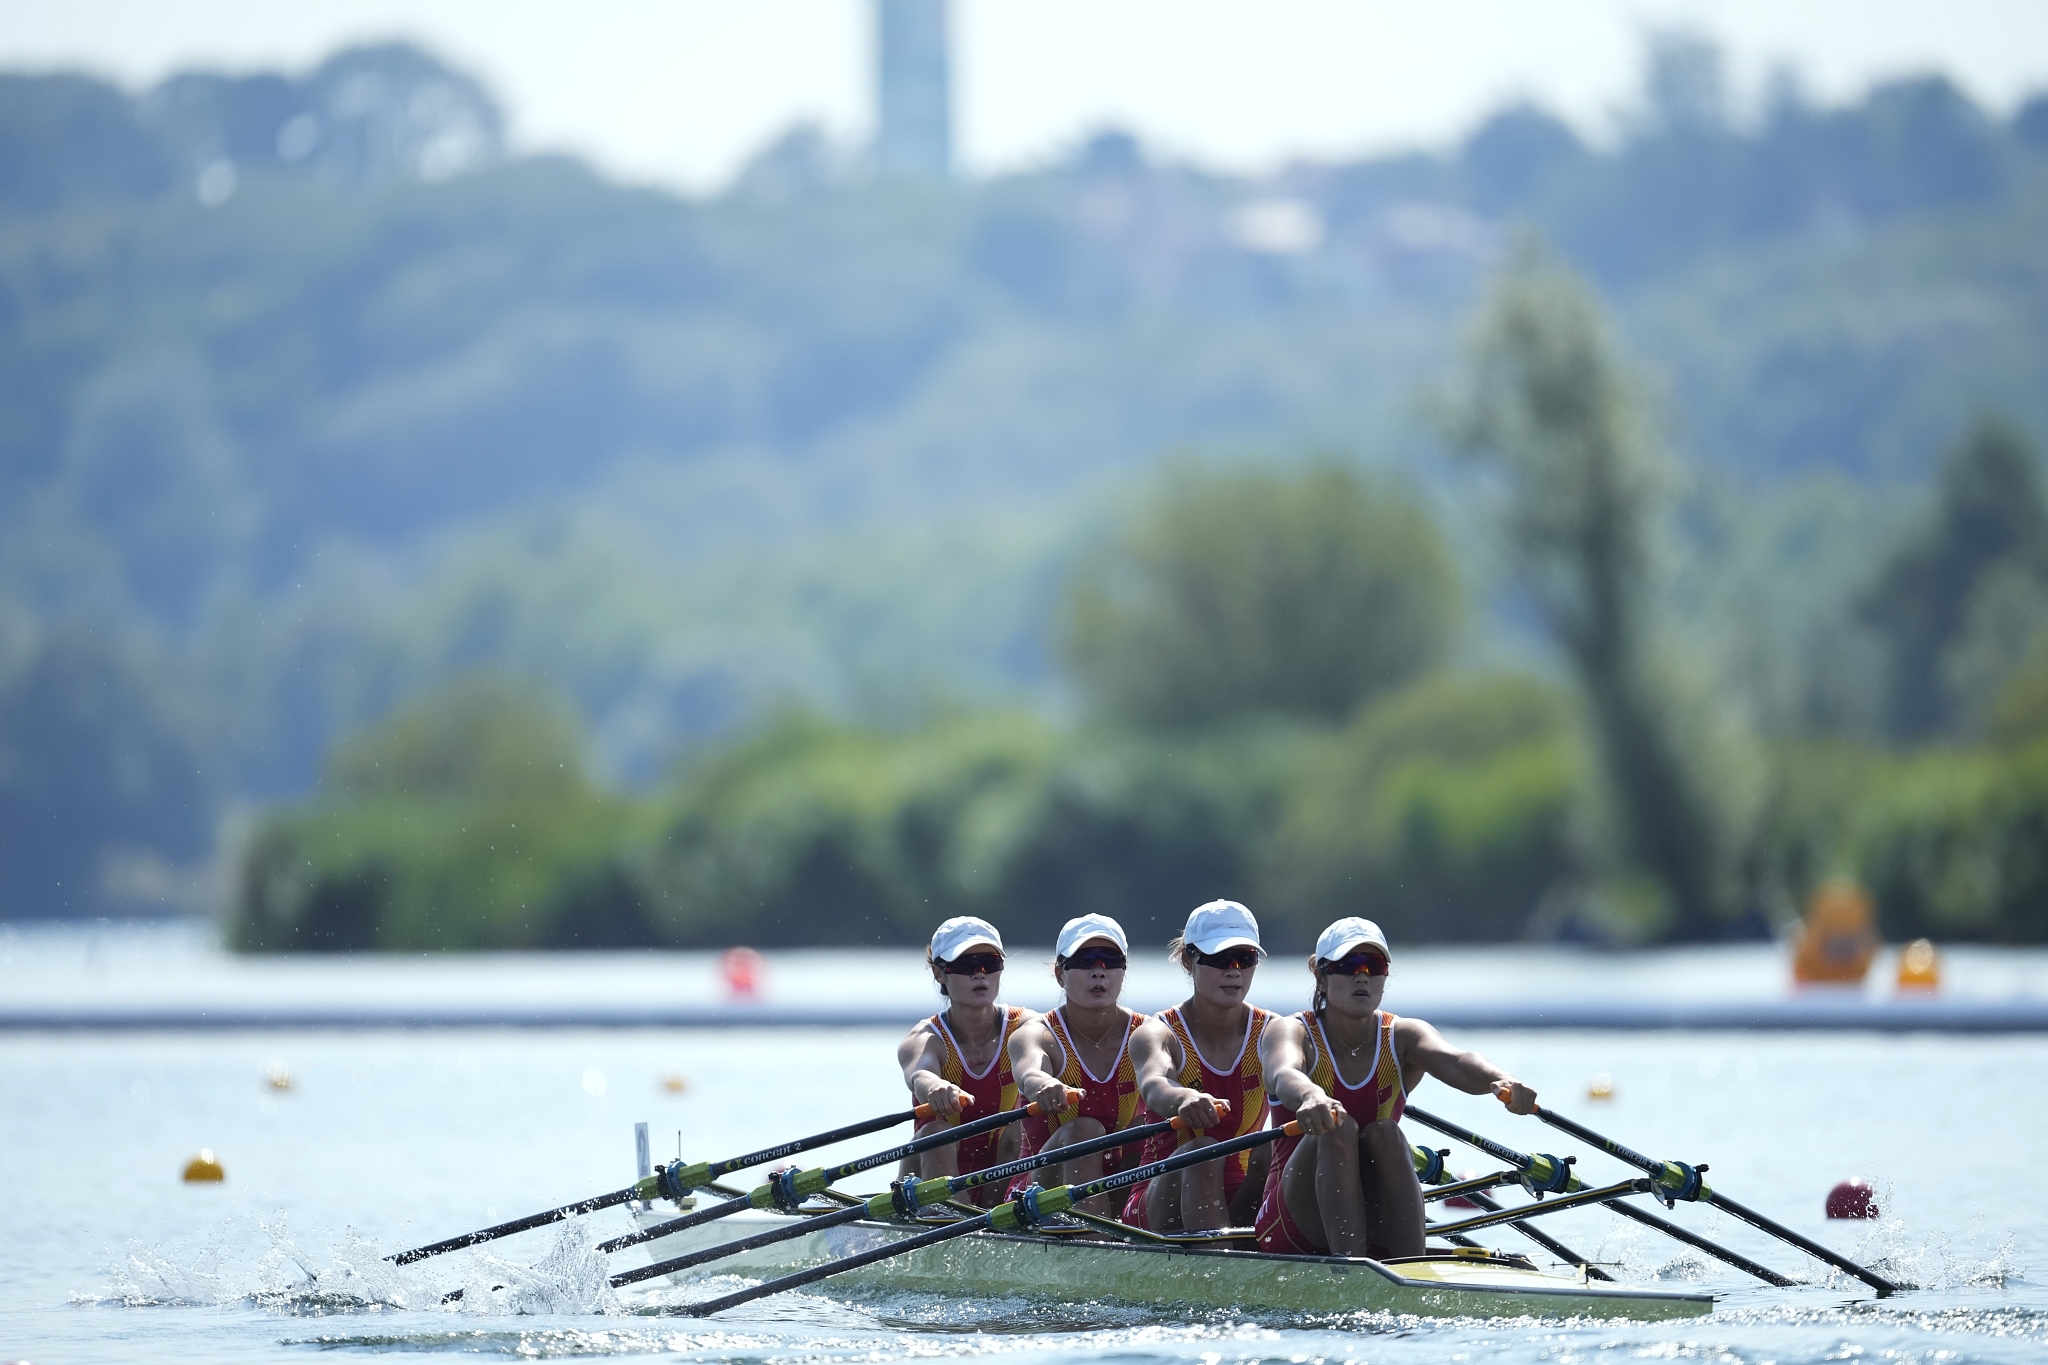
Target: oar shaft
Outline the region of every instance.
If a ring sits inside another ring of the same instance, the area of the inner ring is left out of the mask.
[[[1708,1194],[1708,1202],[1771,1235],[1861,1280],[1879,1291],[1880,1296],[1897,1292],[1902,1286],[1836,1253],[1822,1245],[1714,1190]]]
[[[1569,1174],[1564,1163],[1549,1155],[1533,1155],[1514,1150],[1434,1114],[1409,1104],[1404,1111],[1405,1115],[1511,1165],[1523,1174],[1534,1188],[1565,1193],[1575,1192],[1583,1187],[1582,1182]]]
[[[1870,1285],[1882,1296],[1897,1292],[1902,1286],[1710,1188],[1679,1163],[1660,1161],[1646,1156],[1553,1111],[1539,1106],[1534,1113],[1546,1123],[1591,1143],[1620,1160],[1639,1168],[1668,1186],[1672,1173],[1689,1174],[1696,1193],[1677,1196],[1706,1202]]]
[[[1034,1106],[1028,1105],[933,1133],[888,1150],[834,1167],[805,1172],[799,1193],[814,1193],[844,1178],[1006,1126],[1034,1112]],[[598,1251],[611,1252],[644,1243],[736,1214],[747,1208],[774,1207],[774,1186],[762,1185],[740,1197],[599,1244]]]
[[[1651,1228],[1699,1250],[1776,1287],[1792,1287],[1795,1281],[1706,1238],[1630,1204],[1615,1202],[1607,1205],[1611,1211]]]
[[[672,1184],[680,1180],[688,1188],[702,1187],[731,1172],[810,1149],[861,1136],[910,1120],[931,1117],[931,1106],[922,1103],[912,1109],[875,1118],[730,1159],[685,1168],[678,1162],[665,1170]],[[386,1257],[396,1264],[403,1265],[637,1199],[651,1197],[637,1185]]]
[[[854,1270],[873,1263],[987,1228],[990,1215],[982,1215],[928,1231],[714,1298],[683,1306],[679,1311],[697,1317],[707,1316],[781,1292]]]
[[[1176,1129],[1176,1119],[1124,1130],[963,1175],[903,1182],[906,1193],[913,1192],[918,1205],[929,1205],[974,1188],[1004,1180],[1057,1163],[1134,1143]],[[893,1196],[884,1194],[851,1207],[802,1219],[741,1239],[712,1246],[613,1276],[611,1283],[617,1286],[685,1270],[723,1257],[789,1240],[862,1218],[887,1218],[897,1211]],[[604,1243],[599,1250],[611,1250],[615,1243]],[[649,1231],[659,1235],[659,1227]]]
[[[1428,1229],[1429,1235],[1442,1236],[1469,1232],[1506,1223],[1519,1223],[1526,1220],[1592,1204],[1617,1200],[1633,1194],[1647,1192],[1650,1183],[1640,1177],[1606,1187],[1586,1190],[1554,1199],[1541,1204],[1504,1209],[1453,1222],[1433,1226]]]
[[[385,1258],[401,1266],[448,1252],[494,1240],[572,1217],[629,1202],[637,1197],[634,1186],[619,1190],[392,1255]]]

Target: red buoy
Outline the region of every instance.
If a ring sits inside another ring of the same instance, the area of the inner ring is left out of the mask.
[[[729,1001],[751,1000],[757,997],[765,971],[765,962],[761,955],[752,949],[744,946],[727,950],[720,958],[719,971],[727,990]]]
[[[1873,1191],[1867,1182],[1860,1178],[1853,1178],[1839,1183],[1830,1190],[1826,1202],[1826,1214],[1829,1219],[1870,1219],[1880,1217],[1880,1209],[1873,1200]]]

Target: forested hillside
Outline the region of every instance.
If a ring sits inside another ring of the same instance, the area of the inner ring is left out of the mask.
[[[1710,46],[1663,40],[1620,141],[1595,144],[1537,108],[1503,109],[1456,148],[1240,180],[1161,160],[1112,132],[1033,174],[938,186],[872,180],[804,129],[766,150],[727,193],[700,201],[609,182],[573,161],[506,157],[499,111],[477,83],[411,48],[358,49],[302,76],[180,76],[138,96],[75,75],[0,75],[0,718],[0,914],[84,914],[178,900],[238,805],[305,790],[334,739],[432,684],[484,667],[540,681],[568,699],[588,727],[600,783],[649,779],[683,747],[794,702],[873,722],[914,718],[960,698],[1062,706],[1047,630],[1068,575],[1152,464],[1175,450],[1285,459],[1314,451],[1399,472],[1439,514],[1477,605],[1456,648],[1475,658],[1541,650],[1505,585],[1472,475],[1445,461],[1428,412],[1481,286],[1523,232],[1539,233],[1598,285],[1634,358],[1657,375],[1690,476],[1674,599],[1784,725],[1860,710],[1820,694],[1815,623],[1859,591],[1946,446],[1982,411],[2048,430],[2048,99],[2005,117],[1935,75],[1881,86],[1848,107],[1815,107],[1787,85],[1755,120],[1727,108]]]

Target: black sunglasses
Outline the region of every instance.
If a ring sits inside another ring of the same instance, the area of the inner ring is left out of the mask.
[[[983,973],[992,975],[1002,973],[1006,960],[1001,953],[981,952],[964,953],[952,961],[940,963],[944,975],[970,976]]]
[[[1335,961],[1326,961],[1321,964],[1322,971],[1330,975],[1355,976],[1362,973],[1371,976],[1387,976],[1390,969],[1389,960],[1380,954],[1368,952],[1355,952]]]
[[[1261,956],[1257,949],[1249,946],[1237,946],[1212,954],[1196,952],[1196,960],[1200,965],[1223,970],[1249,970],[1257,966]]]
[[[1127,959],[1124,953],[1113,948],[1103,947],[1090,947],[1081,950],[1072,956],[1060,959],[1060,965],[1067,969],[1079,968],[1085,970],[1099,968],[1118,970],[1127,968]]]

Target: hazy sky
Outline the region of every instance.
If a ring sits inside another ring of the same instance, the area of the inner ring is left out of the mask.
[[[1451,139],[1506,96],[1534,95],[1597,134],[1631,87],[1644,26],[1682,21],[1711,31],[1729,46],[1738,87],[1753,87],[1773,63],[1790,59],[1823,97],[1852,93],[1882,75],[1941,67],[2002,111],[2031,89],[2048,85],[2048,0],[1292,0],[955,0],[957,144],[972,170],[1001,170],[1053,156],[1093,128],[1116,123],[1171,151],[1217,166],[1257,169],[1296,154],[1341,155]],[[691,187],[714,186],[779,129],[812,117],[848,141],[865,135],[870,107],[869,0],[582,0],[542,4],[488,0],[0,0],[0,63],[12,67],[84,66],[139,87],[183,66],[303,68],[343,42],[403,35],[428,45],[482,76],[509,105],[520,146],[577,150],[620,175]]]

